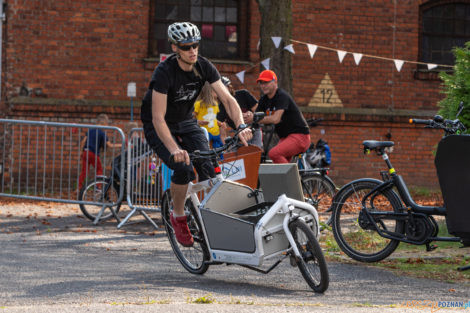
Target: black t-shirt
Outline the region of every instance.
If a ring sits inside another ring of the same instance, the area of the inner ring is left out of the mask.
[[[244,89],[235,91],[234,97],[237,101],[239,105],[242,112],[244,113],[252,109],[258,102],[256,98],[246,89]],[[227,122],[229,126],[235,129],[236,127],[234,123],[230,118],[227,113],[223,104],[219,102],[219,112],[217,115],[217,119],[222,122]]]
[[[284,138],[293,133],[309,134],[309,128],[307,122],[292,98],[282,88],[278,88],[273,98],[270,99],[264,94],[260,99],[257,111],[263,112],[267,115],[271,115],[277,110],[283,109],[284,112],[279,123],[275,125],[275,130],[279,138]]]
[[[174,125],[185,120],[192,119],[192,115],[194,108],[194,103],[200,92],[205,82],[213,83],[220,79],[220,74],[212,63],[202,56],[198,56],[198,60],[194,66],[194,71],[187,72],[182,70],[178,64],[176,54],[174,54],[159,64],[154,71],[147,91],[143,99],[141,110],[141,118],[144,125],[152,122],[152,90],[162,93],[167,95],[167,107],[165,120],[170,128]]]

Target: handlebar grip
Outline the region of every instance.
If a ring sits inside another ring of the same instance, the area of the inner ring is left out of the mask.
[[[410,118],[409,123],[414,124],[418,124],[431,125],[432,121],[432,120],[415,119],[411,119]]]

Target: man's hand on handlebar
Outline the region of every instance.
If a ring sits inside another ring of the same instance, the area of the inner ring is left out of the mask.
[[[253,116],[254,116],[253,112],[248,110],[247,112],[243,113],[242,114],[244,121],[244,123],[249,124],[251,124],[253,121]]]
[[[243,144],[244,146],[248,146],[248,142],[253,136],[252,131],[249,127],[246,128],[242,130],[238,133],[238,137]]]
[[[173,151],[171,155],[173,162],[178,163],[184,162],[187,165],[191,164],[190,163],[190,159],[187,151],[186,150],[178,149],[174,151]]]

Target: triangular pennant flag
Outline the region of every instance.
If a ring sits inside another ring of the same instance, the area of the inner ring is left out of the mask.
[[[338,59],[339,57],[339,61],[341,64],[344,58],[347,53],[346,51],[338,50],[337,49]]]
[[[284,49],[288,51],[293,54],[295,54],[295,52],[293,48],[293,44],[289,44],[289,45],[284,47]]]
[[[245,71],[243,71],[236,74],[236,75],[238,79],[239,79],[242,84],[244,84],[244,81]]]
[[[274,44],[276,48],[278,48],[280,44],[282,37],[271,37]]]
[[[398,72],[400,72],[402,67],[404,63],[404,61],[402,60],[394,60],[396,67]]]
[[[356,65],[360,65],[359,64],[362,58],[363,54],[359,53],[353,53],[354,58]]]
[[[427,64],[428,71],[429,70],[430,70],[435,68],[439,65],[435,64]]]
[[[307,44],[307,46],[311,57],[312,59],[318,47],[317,45],[311,44]]]
[[[270,58],[268,58],[264,60],[260,63],[264,66],[264,68],[268,70],[270,69],[269,64],[270,66]]]

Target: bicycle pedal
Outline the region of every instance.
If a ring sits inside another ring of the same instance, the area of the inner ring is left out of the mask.
[[[436,245],[430,245],[428,242],[426,245],[426,251],[429,252],[434,250],[439,247]]]

